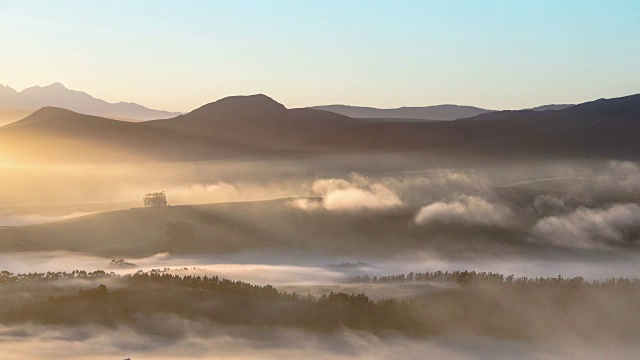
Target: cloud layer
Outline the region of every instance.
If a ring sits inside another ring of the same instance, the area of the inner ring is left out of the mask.
[[[436,223],[467,225],[496,226],[508,226],[513,220],[513,214],[509,208],[504,205],[491,203],[482,198],[475,196],[462,196],[459,200],[448,202],[436,202],[423,207],[418,212],[415,217],[415,222],[420,225],[426,225]]]
[[[593,247],[622,246],[636,244],[640,239],[640,207],[635,204],[616,204],[606,208],[598,208],[594,209],[581,207],[565,215],[546,217],[540,220],[532,227],[533,236],[540,241],[567,247]]]

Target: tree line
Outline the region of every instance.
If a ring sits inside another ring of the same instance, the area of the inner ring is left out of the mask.
[[[0,323],[7,324],[33,323],[57,326],[98,325],[113,327],[125,326],[142,333],[173,338],[188,334],[191,330],[186,324],[196,322],[208,325],[197,329],[205,329],[227,325],[236,326],[281,327],[323,332],[347,329],[370,332],[379,335],[394,333],[416,336],[448,336],[454,334],[486,336],[521,340],[554,341],[569,333],[590,341],[601,338],[610,340],[635,342],[640,341],[640,313],[635,310],[640,300],[640,287],[636,279],[617,278],[598,282],[588,282],[580,278],[522,278],[472,271],[424,273],[378,277],[378,281],[395,283],[413,281],[440,280],[459,285],[462,279],[471,279],[470,286],[437,287],[400,299],[372,300],[366,293],[329,292],[319,296],[280,291],[270,285],[258,285],[212,276],[183,275],[157,270],[124,275],[101,271],[91,272],[77,271],[22,274],[0,272],[0,290],[12,295],[22,290],[28,300],[7,305],[9,300],[0,296]],[[75,279],[91,280],[92,285],[75,281],[61,294],[65,281]],[[184,322],[168,321],[176,318]],[[358,281],[367,281],[365,276]]]
[[[343,279],[344,283],[405,283],[428,282],[450,282],[465,286],[476,284],[491,284],[527,286],[550,286],[573,287],[640,287],[640,279],[636,278],[614,277],[603,280],[587,280],[583,277],[579,276],[573,277],[564,277],[560,275],[556,277],[529,277],[525,276],[517,277],[512,274],[506,276],[502,274],[493,272],[480,272],[464,270],[465,271],[458,271],[411,272],[407,274],[401,274],[381,276],[371,276],[367,275],[359,276],[350,276]]]

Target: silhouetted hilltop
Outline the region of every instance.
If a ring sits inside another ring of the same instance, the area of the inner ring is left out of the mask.
[[[228,140],[236,143],[270,149],[282,148],[305,141],[313,137],[345,129],[359,123],[355,119],[325,111],[310,109],[289,109],[265,95],[257,95],[228,97],[203,106],[189,113],[170,119],[147,122],[147,125],[173,129],[184,133],[214,136]]]
[[[114,120],[91,116],[74,112],[66,109],[55,107],[44,107],[38,110],[37,110],[30,115],[23,119],[12,123],[5,126],[5,128],[10,128],[46,123],[50,126],[60,125],[63,123],[72,123],[78,126],[90,126],[97,122],[106,122],[110,123]]]
[[[593,118],[605,118],[614,116],[617,118],[622,118],[629,120],[637,119],[640,115],[640,94],[636,94],[622,97],[607,99],[602,98],[597,100],[580,104],[567,109],[563,110],[562,114],[579,114]]]
[[[0,108],[38,109],[42,107],[60,107],[81,113],[105,117],[138,120],[145,120],[174,117],[179,113],[150,109],[134,103],[125,102],[111,103],[93,97],[87,93],[68,89],[60,83],[54,83],[45,87],[37,86],[31,87],[19,92],[7,86],[0,85]]]
[[[234,96],[229,96],[203,106],[189,113],[193,115],[201,113],[214,114],[221,116],[256,116],[270,114],[270,113],[279,114],[286,112],[286,107],[269,97],[263,94],[254,94],[256,95]]]

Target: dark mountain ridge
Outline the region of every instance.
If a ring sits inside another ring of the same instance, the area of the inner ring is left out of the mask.
[[[354,118],[362,118],[370,121],[381,122],[377,119],[410,119],[413,121],[423,120],[428,121],[448,121],[476,116],[495,112],[495,110],[491,110],[470,106],[445,104],[441,105],[416,107],[405,107],[386,109],[345,105],[333,105],[315,106],[310,108],[329,111]],[[557,110],[561,110],[573,106],[572,104],[550,104],[534,107],[526,110],[538,111]]]
[[[80,114],[62,108],[44,107],[26,118],[0,128],[0,152],[10,157],[14,156],[23,161],[68,162],[94,162],[151,161],[183,161],[213,159],[247,153],[249,148],[207,136],[181,133],[170,129],[148,126],[143,123],[136,123]]]
[[[340,115],[325,111],[304,108],[300,109],[289,109],[264,94],[228,97],[203,106],[187,114],[170,119],[146,122],[146,125],[172,129],[186,133],[211,135],[241,144],[260,147],[267,149],[283,148],[314,137],[346,129],[358,124],[359,121]]]
[[[334,151],[389,151],[393,152],[435,150],[438,154],[455,156],[530,157],[552,157],[556,156],[587,157],[640,158],[640,147],[636,139],[640,134],[640,95],[632,95],[622,98],[602,99],[558,110],[539,111],[527,110],[493,112],[447,122],[405,123],[382,123],[368,124],[352,129],[348,133],[342,132],[305,144],[314,149],[330,149]]]
[[[545,105],[534,107],[527,110],[539,111],[558,110],[562,110],[572,106],[574,106],[574,104],[547,104],[549,105]]]
[[[203,106],[187,114],[168,119],[134,123],[85,115],[58,108],[44,108],[24,119],[0,128],[0,153],[18,156],[25,161],[36,159],[40,161],[184,161],[214,159],[232,156],[278,151],[315,153],[422,152],[460,158],[484,157],[499,158],[550,158],[565,157],[631,159],[640,159],[640,95],[609,99],[601,99],[558,110],[537,111],[529,110],[491,112],[464,119],[434,122],[368,122],[321,110],[309,109],[288,109],[264,94],[246,96],[232,96]]]

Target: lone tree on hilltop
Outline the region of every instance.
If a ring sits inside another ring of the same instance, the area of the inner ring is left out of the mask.
[[[155,207],[166,206],[168,205],[165,192],[163,191],[161,192],[149,193],[145,195],[143,200],[144,202],[144,206],[147,207]]]

